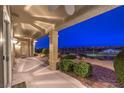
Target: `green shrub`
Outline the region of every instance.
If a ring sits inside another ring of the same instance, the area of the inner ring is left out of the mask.
[[[43,54],[48,55],[49,53],[49,49],[43,49],[42,52]]]
[[[73,66],[73,70],[76,75],[82,77],[89,77],[90,76],[92,71],[92,67],[91,64],[83,62],[78,63],[80,64],[74,64]]]
[[[76,59],[76,56],[74,55],[67,55],[62,58],[64,59]]]
[[[124,83],[124,50],[123,50],[115,57],[114,62],[114,68],[117,76],[119,80],[123,83]]]
[[[65,72],[68,72],[73,70],[73,61],[69,59],[62,59],[60,63],[59,64],[59,69]]]

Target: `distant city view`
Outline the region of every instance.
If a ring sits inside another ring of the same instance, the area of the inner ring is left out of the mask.
[[[124,48],[122,47],[81,47],[79,48],[59,48],[59,53],[62,54],[70,54],[74,55],[87,57],[92,58],[96,58],[101,60],[105,60],[103,59],[108,60],[113,60],[113,58]],[[42,52],[42,48],[37,49],[39,48],[37,48],[35,49],[36,53],[41,53]]]

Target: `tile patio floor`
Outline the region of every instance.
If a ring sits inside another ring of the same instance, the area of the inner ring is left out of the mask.
[[[17,59],[16,60],[17,63],[15,69],[14,67],[13,75],[13,79],[12,83],[13,85],[19,83],[26,81],[24,82],[26,82],[26,86],[29,88],[85,88],[85,86],[83,85],[77,80],[59,71],[51,71],[48,66],[44,64],[44,62],[40,60],[35,57],[31,57],[22,59],[21,58]]]

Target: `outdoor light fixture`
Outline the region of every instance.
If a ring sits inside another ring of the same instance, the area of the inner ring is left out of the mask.
[[[15,48],[20,49],[21,45],[21,42],[17,42],[15,45]]]
[[[14,44],[17,44],[18,42],[19,41],[15,38],[12,39],[14,40],[12,40]]]
[[[39,42],[36,40],[34,40],[34,43]]]

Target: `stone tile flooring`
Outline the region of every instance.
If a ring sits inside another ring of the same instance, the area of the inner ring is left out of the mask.
[[[16,59],[16,65],[13,72],[13,79],[12,83],[13,85],[19,83],[26,81],[24,82],[26,82],[26,86],[29,88],[84,88],[87,86],[82,85],[82,83],[75,79],[59,71],[53,71],[49,70],[49,68],[43,61],[38,59],[39,58],[34,57],[30,57],[28,58],[20,59],[22,58]]]

